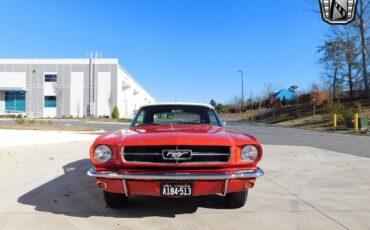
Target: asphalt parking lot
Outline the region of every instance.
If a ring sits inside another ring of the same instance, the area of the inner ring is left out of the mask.
[[[54,229],[172,229],[340,229],[370,229],[370,223],[370,158],[363,157],[307,146],[264,144],[265,155],[261,166],[267,174],[258,180],[256,186],[250,192],[246,206],[240,209],[227,209],[220,204],[220,197],[205,197],[193,199],[165,199],[149,197],[132,197],[126,209],[114,210],[105,207],[101,192],[95,187],[94,180],[85,175],[91,165],[86,155],[92,141],[74,142],[0,148],[0,160],[2,171],[0,175],[0,229],[50,229],[50,225]]]
[[[370,158],[370,136],[359,136],[328,132],[283,127],[267,125],[255,122],[237,122],[233,121],[231,122],[227,122],[227,128],[230,129],[250,134],[258,138],[263,144],[278,145],[287,145],[306,146],[344,153]],[[129,124],[121,123],[95,122],[89,122],[70,120],[63,120],[59,122],[62,125],[69,125],[93,127],[103,130],[105,132],[113,131],[125,128]],[[0,125],[14,124],[14,120],[0,120]]]

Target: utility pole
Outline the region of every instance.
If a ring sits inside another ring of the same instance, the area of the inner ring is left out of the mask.
[[[244,107],[244,83],[243,70],[238,70],[237,73],[238,71],[241,75],[241,84],[242,98],[242,110]]]

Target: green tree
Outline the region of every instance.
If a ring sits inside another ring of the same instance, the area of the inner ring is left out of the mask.
[[[211,99],[210,104],[211,105],[215,108],[217,107],[217,104],[215,100],[213,99]]]
[[[112,118],[114,119],[118,119],[120,117],[119,110],[117,106],[115,106],[112,112]]]
[[[218,113],[223,112],[224,106],[224,105],[220,103],[219,102],[215,108]]]

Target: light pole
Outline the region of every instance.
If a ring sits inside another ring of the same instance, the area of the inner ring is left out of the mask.
[[[237,70],[237,73],[238,71],[241,75],[241,83],[242,97],[242,110],[244,106],[244,83],[243,70]]]

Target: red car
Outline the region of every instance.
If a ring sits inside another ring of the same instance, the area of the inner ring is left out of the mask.
[[[223,124],[212,106],[204,104],[174,103],[145,105],[138,111],[129,128],[104,134],[96,139],[90,150],[90,157],[95,167],[88,170],[88,175],[96,178],[97,185],[103,192],[106,203],[109,207],[118,208],[124,205],[130,195],[141,195],[171,197],[180,197],[210,195],[223,195],[226,203],[229,207],[236,208],[243,207],[247,199],[248,191],[253,187],[257,177],[262,176],[263,172],[257,165],[262,156],[262,149],[258,140],[250,135],[225,129]]]

